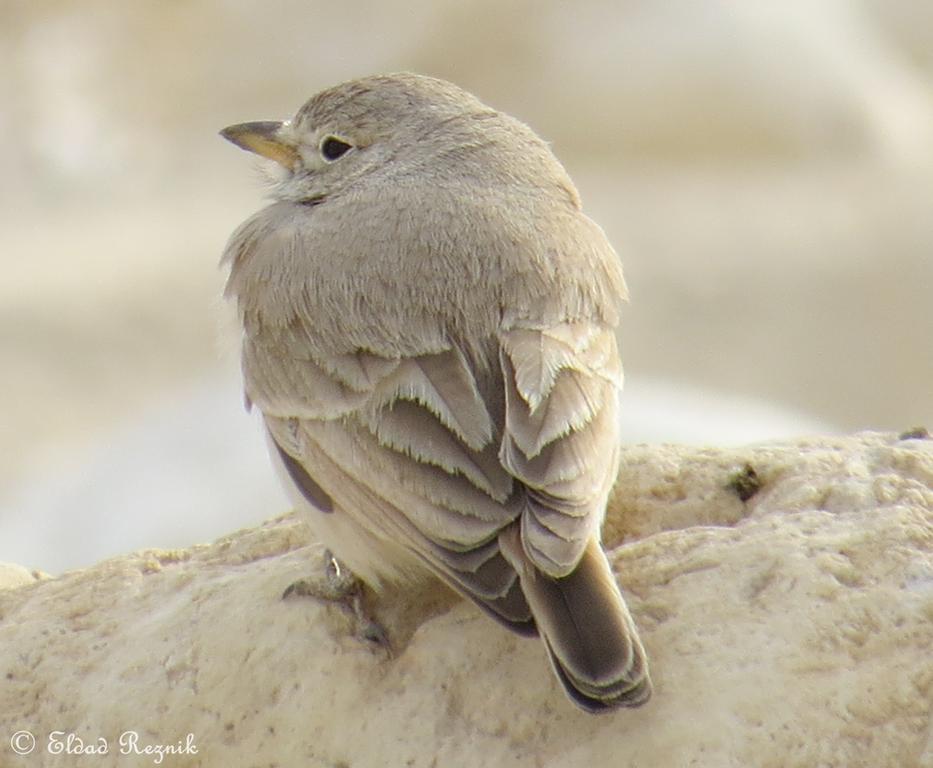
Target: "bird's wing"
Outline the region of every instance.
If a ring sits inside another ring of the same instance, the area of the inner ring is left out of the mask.
[[[301,340],[302,329],[297,324],[245,341],[244,368],[248,398],[261,409],[274,442],[292,461],[286,465],[299,488],[305,488],[313,505],[315,497],[335,500],[339,513],[352,515],[361,526],[390,541],[399,542],[454,587],[470,597],[495,616],[519,630],[530,625],[530,614],[513,570],[499,553],[498,532],[521,513],[513,479],[498,459],[498,432],[465,355],[454,345],[407,358],[389,357],[362,350],[344,355],[311,354]]]
[[[599,544],[598,532],[618,461],[618,395],[623,377],[613,329],[580,320],[544,327],[515,327],[501,334],[500,349],[506,392],[505,426],[500,455],[503,465],[518,479],[524,492],[520,526],[511,526],[499,536],[503,554],[519,575],[520,583],[557,675],[568,694],[580,707],[593,712],[643,704],[652,694],[645,652],[608,560]]]
[[[552,577],[565,577],[574,570],[593,535],[598,533],[618,459],[618,397],[622,381],[622,369],[613,330],[588,321],[574,321],[543,328],[515,327],[500,334],[500,357],[504,375],[506,400],[505,426],[500,453],[501,463],[525,488],[521,518],[521,539],[524,552],[536,567]]]

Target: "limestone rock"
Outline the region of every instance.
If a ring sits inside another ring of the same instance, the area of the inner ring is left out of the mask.
[[[510,635],[465,602],[425,619],[391,658],[353,636],[351,619],[340,608],[310,599],[280,598],[287,585],[321,567],[320,550],[292,515],[188,551],[142,551],[91,568],[0,590],[0,765],[148,765],[156,756],[121,756],[119,735],[136,731],[139,746],[184,745],[189,732],[198,754],[164,756],[169,766],[709,766],[917,768],[933,766],[933,440],[872,433],[845,438],[816,438],[728,451],[667,446],[626,447],[604,535],[652,662],[656,696],[644,708],[598,717],[578,712],[564,698],[549,670],[541,643]],[[110,754],[83,757],[48,753],[49,733],[71,733],[92,746],[105,739]],[[38,739],[32,758],[18,758],[9,751],[10,736],[27,729]],[[400,596],[383,596],[374,608],[389,617]]]
[[[16,587],[33,582],[38,578],[38,574],[30,571],[26,568],[22,566],[14,564],[0,562],[0,590]]]

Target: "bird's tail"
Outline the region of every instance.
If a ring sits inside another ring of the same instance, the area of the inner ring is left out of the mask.
[[[532,564],[523,550],[518,532],[513,529],[500,537],[502,552],[518,572],[522,588],[550,657],[555,672],[572,701],[585,710],[596,713],[620,707],[637,707],[649,700],[652,691],[646,656],[633,621],[615,580],[607,558],[595,536],[589,543],[577,567],[567,577],[555,578],[544,574]]]

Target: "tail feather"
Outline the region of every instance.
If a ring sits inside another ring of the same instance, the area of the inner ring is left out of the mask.
[[[635,707],[644,704],[651,697],[652,689],[645,652],[630,614],[613,576],[608,560],[595,537],[590,541],[576,569],[564,578],[553,578],[536,569],[524,554],[519,537],[505,531],[500,540],[503,553],[518,571],[522,589],[549,654],[555,672],[570,698],[580,707],[591,712],[601,712],[620,707]]]

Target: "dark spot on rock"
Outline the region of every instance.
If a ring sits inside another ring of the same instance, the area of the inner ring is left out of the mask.
[[[736,493],[743,502],[747,501],[755,495],[761,488],[762,484],[761,480],[753,466],[749,463],[745,463],[743,467],[734,473],[730,478],[726,486]]]

